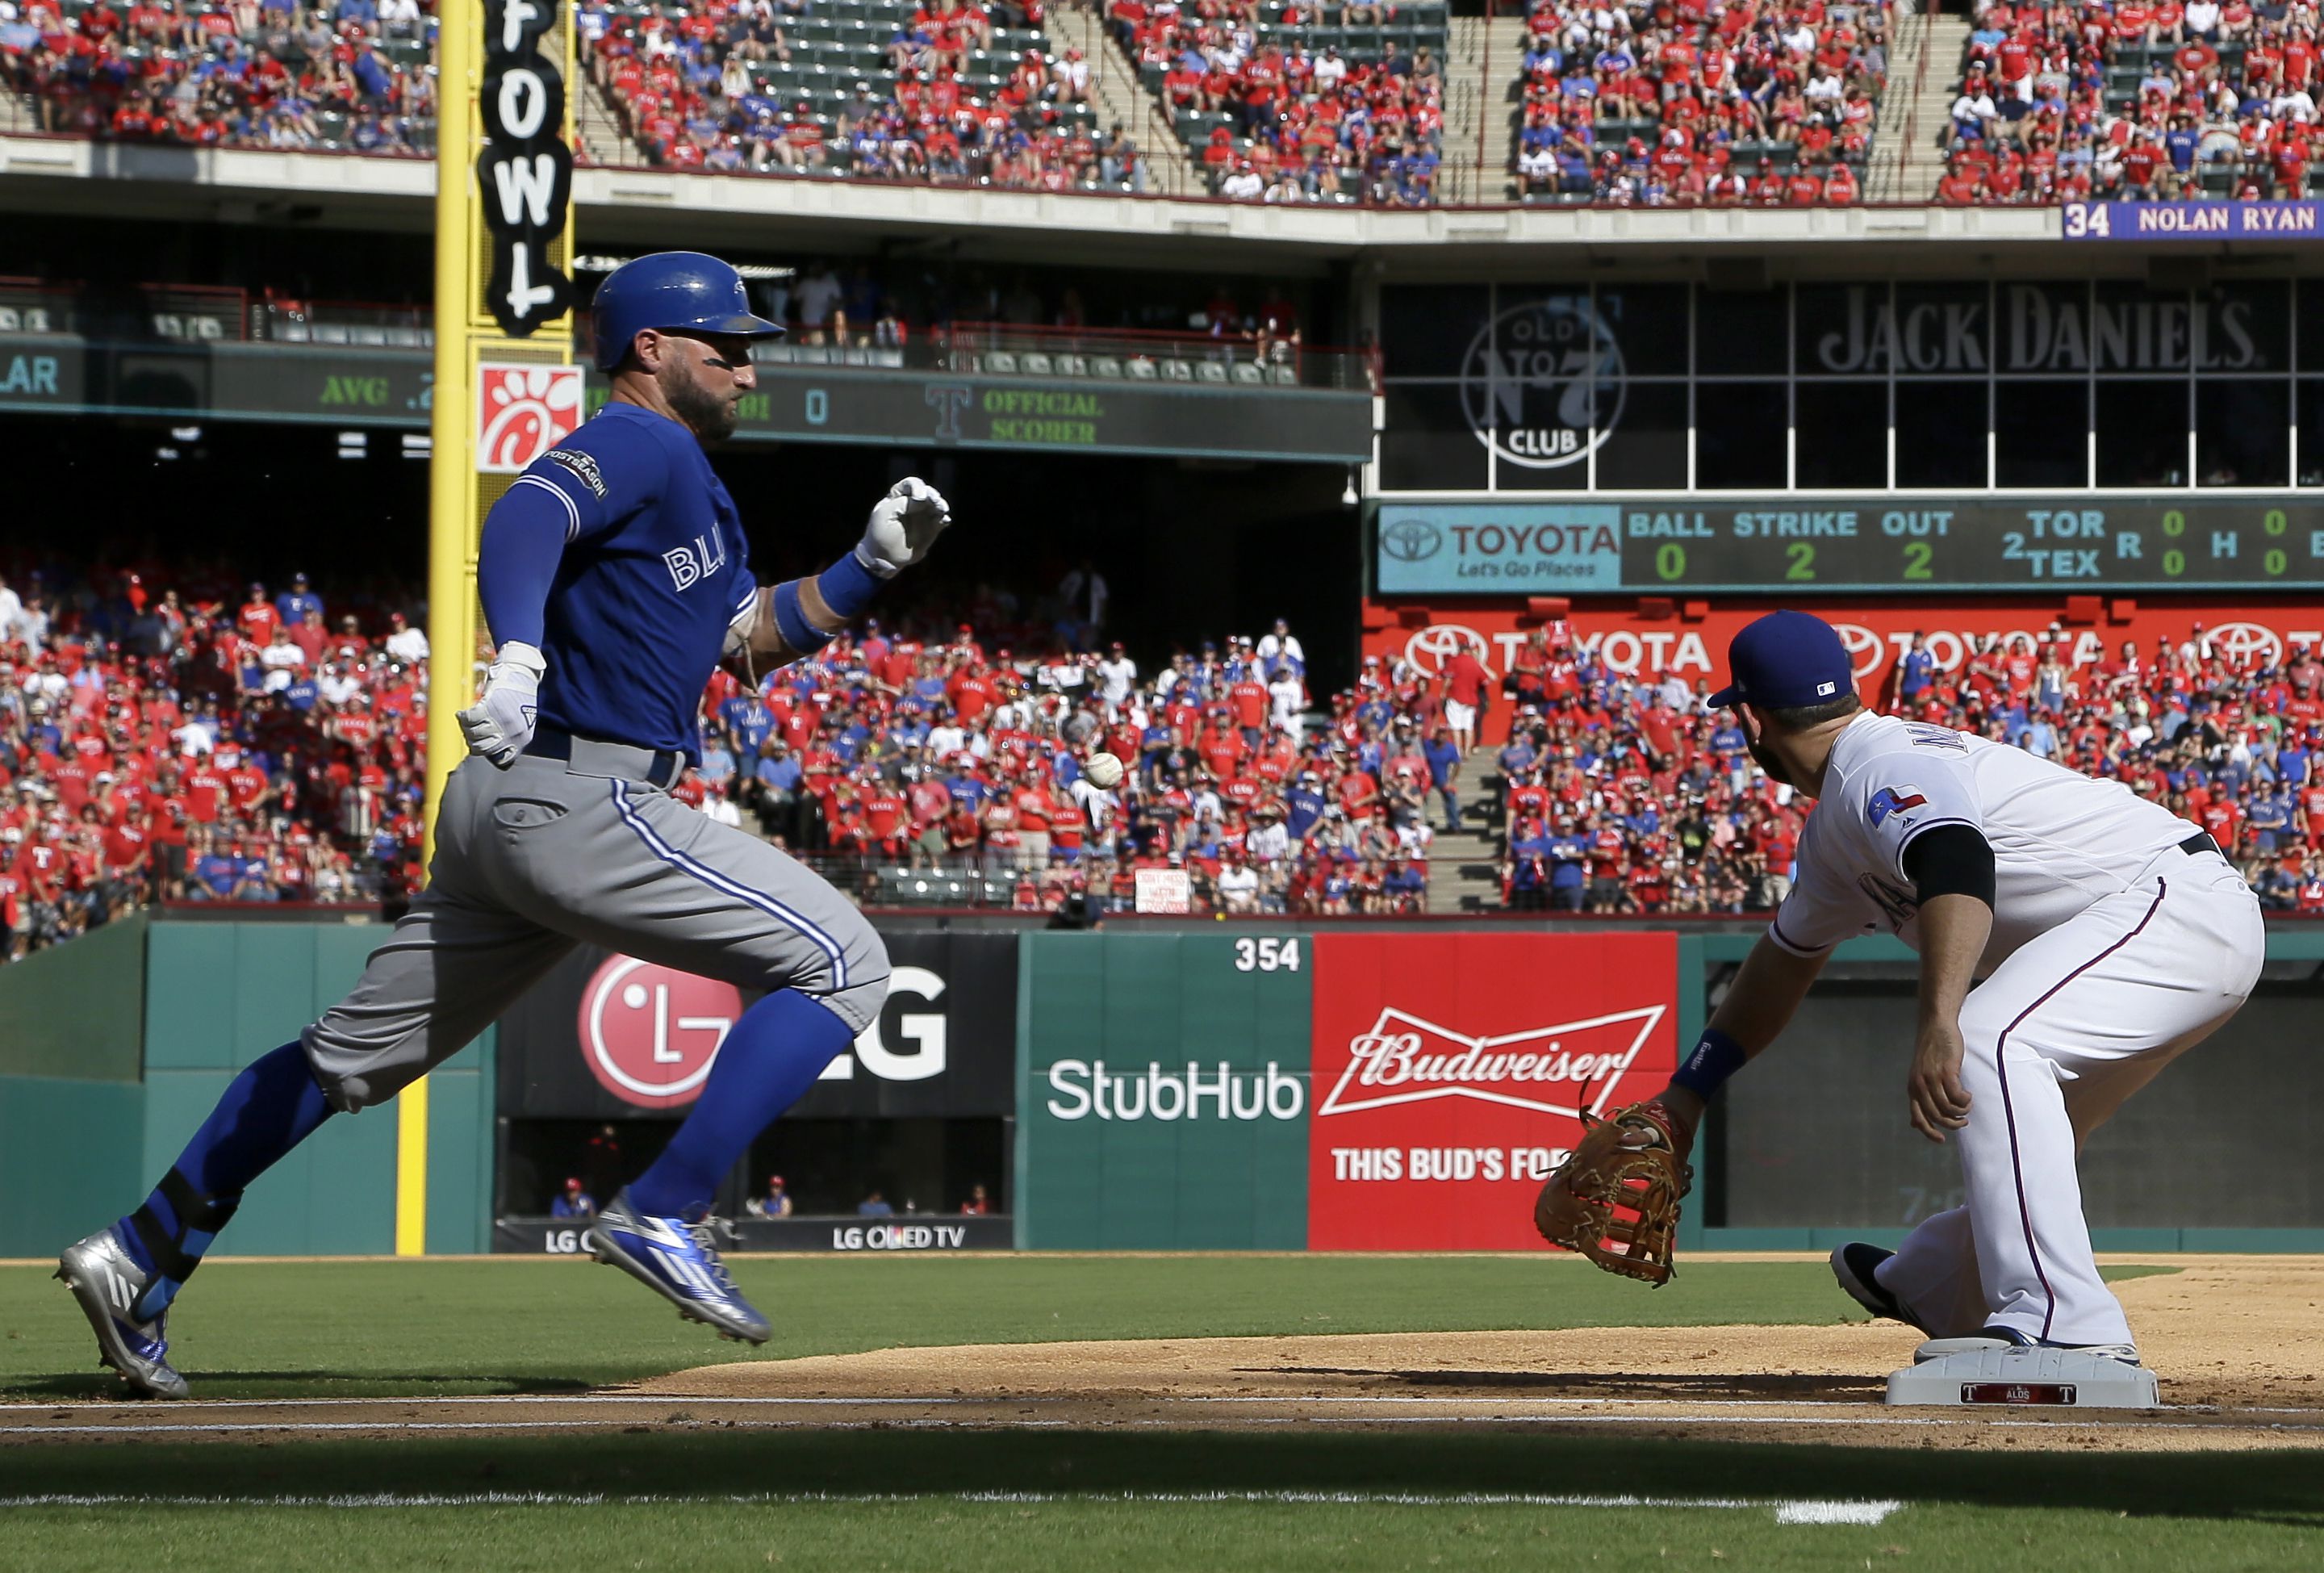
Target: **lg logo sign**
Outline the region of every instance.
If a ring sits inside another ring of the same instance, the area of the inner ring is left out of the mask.
[[[608,958],[584,990],[577,1029],[588,1067],[603,1087],[625,1102],[655,1108],[687,1104],[697,1095],[727,1034],[742,1013],[741,995],[734,986],[622,956]]]
[[[899,1034],[914,1047],[911,1052],[893,1052],[883,1041],[880,1022],[875,1021],[855,1041],[852,1055],[838,1056],[823,1072],[820,1080],[852,1080],[857,1061],[872,1076],[890,1081],[919,1081],[943,1075],[946,1066],[946,1018],[941,1012],[905,1013],[897,1021]],[[890,996],[909,996],[933,1004],[945,992],[946,981],[929,969],[899,965],[891,973]]]
[[[742,995],[734,986],[626,957],[615,956],[604,961],[584,988],[576,1026],[585,1060],[595,1079],[614,1096],[642,1108],[687,1106],[698,1096],[731,1030],[742,1013]],[[909,1049],[902,1052],[890,1048],[877,1022],[822,1072],[822,1080],[852,1080],[859,1063],[871,1076],[891,1081],[920,1081],[942,1075],[946,1066],[946,1022],[941,1012],[906,1012],[897,1021],[897,1031]],[[899,967],[893,972],[890,994],[933,1004],[946,991],[945,980],[926,967]]]

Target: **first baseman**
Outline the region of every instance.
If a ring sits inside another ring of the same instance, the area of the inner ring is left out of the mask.
[[[1865,711],[1856,696],[1850,656],[1831,625],[1803,613],[1775,612],[1745,627],[1730,649],[1732,684],[1710,701],[1734,709],[1763,770],[1817,801],[1798,848],[1795,883],[1662,1100],[1679,1124],[1682,1152],[1711,1092],[1782,1032],[1837,942],[1863,932],[1894,932],[1920,953],[1918,1030],[1907,1086],[1911,1124],[1932,1141],[1958,1143],[1968,1202],[1920,1223],[1894,1254],[1861,1242],[1840,1246],[1831,1259],[1841,1286],[1873,1314],[1906,1321],[1944,1344],[1923,1356],[1990,1344],[2074,1348],[2138,1363],[2125,1312],[2095,1266],[2075,1169],[2079,1145],[2172,1059],[2218,1030],[2242,1006],[2259,976],[2265,943],[2257,899],[2207,833],[2116,782],[2095,779],[1982,736]]]
[[[458,717],[470,750],[444,789],[429,887],[374,955],[353,992],[300,1035],[245,1069],[142,1207],[64,1252],[59,1271],[92,1323],[104,1361],[148,1393],[183,1397],[188,1384],[167,1361],[166,1311],[254,1180],[329,1117],[380,1104],[468,1043],[580,940],[767,994],[731,1030],[700,1098],[661,1156],[606,1207],[589,1235],[591,1248],[727,1337],[764,1342],[770,1325],[736,1291],[713,1247],[706,1215],[716,1185],[762,1128],[800,1096],[881,1010],[890,971],[882,943],[858,911],[822,880],[767,844],[681,805],[667,791],[698,754],[696,706],[712,670],[724,660],[746,678],[820,648],[869,605],[883,579],[923,558],[950,519],[945,499],[917,478],[901,482],[873,508],[862,541],[819,576],[762,588],[751,575],[738,511],[703,452],[733,433],[740,399],[756,386],[750,344],[782,329],[753,314],[734,269],[697,253],[662,253],[631,261],[604,281],[594,304],[599,368],[611,375],[611,403],[513,482],[483,529],[477,588],[499,652],[477,704]]]

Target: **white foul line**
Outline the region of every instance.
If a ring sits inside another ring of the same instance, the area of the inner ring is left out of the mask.
[[[2102,1418],[2107,1411],[2084,1411],[2047,1419],[1949,1418],[1925,1415],[1766,1416],[1724,1413],[1634,1414],[1262,1415],[1233,1422],[1247,1427],[1441,1425],[1490,1425],[1545,1427],[1600,1425],[1779,1427],[2084,1429],[2101,1424],[2111,1433],[2185,1431],[2290,1433],[2324,1431],[2324,1424],[2262,1423],[2249,1426],[2171,1420],[2112,1421]],[[595,1430],[640,1422],[610,1418],[602,1420],[242,1421],[99,1425],[0,1425],[0,1437],[161,1437],[179,1434],[304,1434],[461,1431],[513,1433],[544,1430]],[[963,1420],[926,1417],[824,1423],[803,1420],[701,1420],[689,1417],[652,1422],[673,1429],[766,1430],[950,1429],[976,1430],[1074,1429],[1088,1423],[1064,1418],[984,1418]],[[1130,1417],[1102,1421],[1108,1427],[1185,1430],[1185,1421],[1157,1417]]]
[[[752,1405],[847,1406],[960,1404],[989,1402],[1012,1404],[1077,1402],[1082,1400],[1059,1396],[1028,1398],[1001,1397],[989,1400],[954,1395],[920,1397],[810,1397],[595,1393],[591,1394],[545,1394],[416,1395],[408,1397],[259,1398],[165,1401],[171,1412],[204,1409],[345,1407],[348,1408],[513,1404],[563,1407],[609,1404],[669,1406]],[[146,1399],[0,1404],[0,1411],[54,1412],[60,1408],[114,1408],[148,1405]]]
[[[993,1491],[861,1494],[820,1492],[686,1495],[567,1493],[373,1494],[338,1495],[218,1495],[57,1493],[0,1496],[0,1508],[153,1506],[420,1508],[474,1506],[583,1506],[715,1503],[747,1505],[905,1504],[933,1501],[1010,1504],[1089,1503],[1145,1504],[1255,1504],[1274,1505],[1520,1506],[1592,1509],[1772,1510],[1779,1524],[1878,1524],[1904,1506],[1901,1500],[1697,1498],[1517,1493],[1444,1493],[1292,1490],[1072,1493]]]
[[[595,1393],[587,1394],[417,1395],[407,1397],[261,1398],[168,1401],[166,1410],[172,1414],[199,1410],[417,1408],[521,1404],[541,1407],[643,1406],[669,1410],[728,1406],[745,1408],[953,1407],[983,1405],[1015,1408],[1087,1403],[1086,1397],[1054,1394],[881,1396],[707,1396],[674,1393]],[[1172,1405],[1268,1405],[1542,1407],[1680,1407],[1702,1411],[1879,1407],[1874,1399],[1735,1399],[1561,1396],[1294,1393],[1280,1394],[1157,1394],[1139,1401]],[[2235,1406],[2182,1404],[2162,1406],[2173,1415],[2236,1418],[2250,1416],[2307,1416],[2324,1422],[2324,1408],[2313,1406]],[[0,1413],[56,1413],[60,1409],[129,1411],[157,1407],[146,1400],[123,1399],[0,1403]]]

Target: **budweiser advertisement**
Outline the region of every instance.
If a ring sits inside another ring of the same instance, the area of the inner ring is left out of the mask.
[[[2273,664],[2297,644],[2324,644],[2324,609],[2316,603],[2152,603],[2094,597],[2102,611],[2093,621],[2070,621],[2067,602],[2017,597],[1983,601],[1899,601],[1805,606],[1837,626],[1855,657],[1858,682],[1868,697],[1879,698],[1898,656],[1921,634],[1941,670],[1955,670],[1989,636],[2037,647],[2053,623],[2060,625],[2071,664],[2089,666],[2133,641],[2145,652],[2162,637],[2178,644],[2199,637],[2207,647],[2240,662]],[[1667,673],[1715,687],[1726,680],[1726,646],[1736,631],[1770,608],[1768,603],[1725,603],[1698,619],[1645,617],[1633,609],[1577,607],[1559,622],[1575,645],[1593,652],[1613,671],[1652,676]],[[1423,623],[1404,626],[1397,615],[1415,612],[1414,602],[1374,606],[1364,636],[1364,653],[1407,661],[1425,674],[1438,671],[1463,648],[1474,650],[1490,675],[1499,678],[1535,629],[1545,625],[1520,605],[1419,606]]]
[[[1324,933],[1314,938],[1308,1234],[1312,1250],[1546,1249],[1531,1225],[1531,1204],[1541,1183],[1579,1140],[1582,1111],[1599,1115],[1660,1091],[1675,1064],[1675,938],[1670,934],[1403,933],[1388,935]]]

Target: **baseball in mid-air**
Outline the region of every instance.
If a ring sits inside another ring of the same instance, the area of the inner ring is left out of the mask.
[[[1124,768],[1121,761],[1111,753],[1093,752],[1085,760],[1084,773],[1093,785],[1102,790],[1110,790],[1117,786],[1122,778]]]

